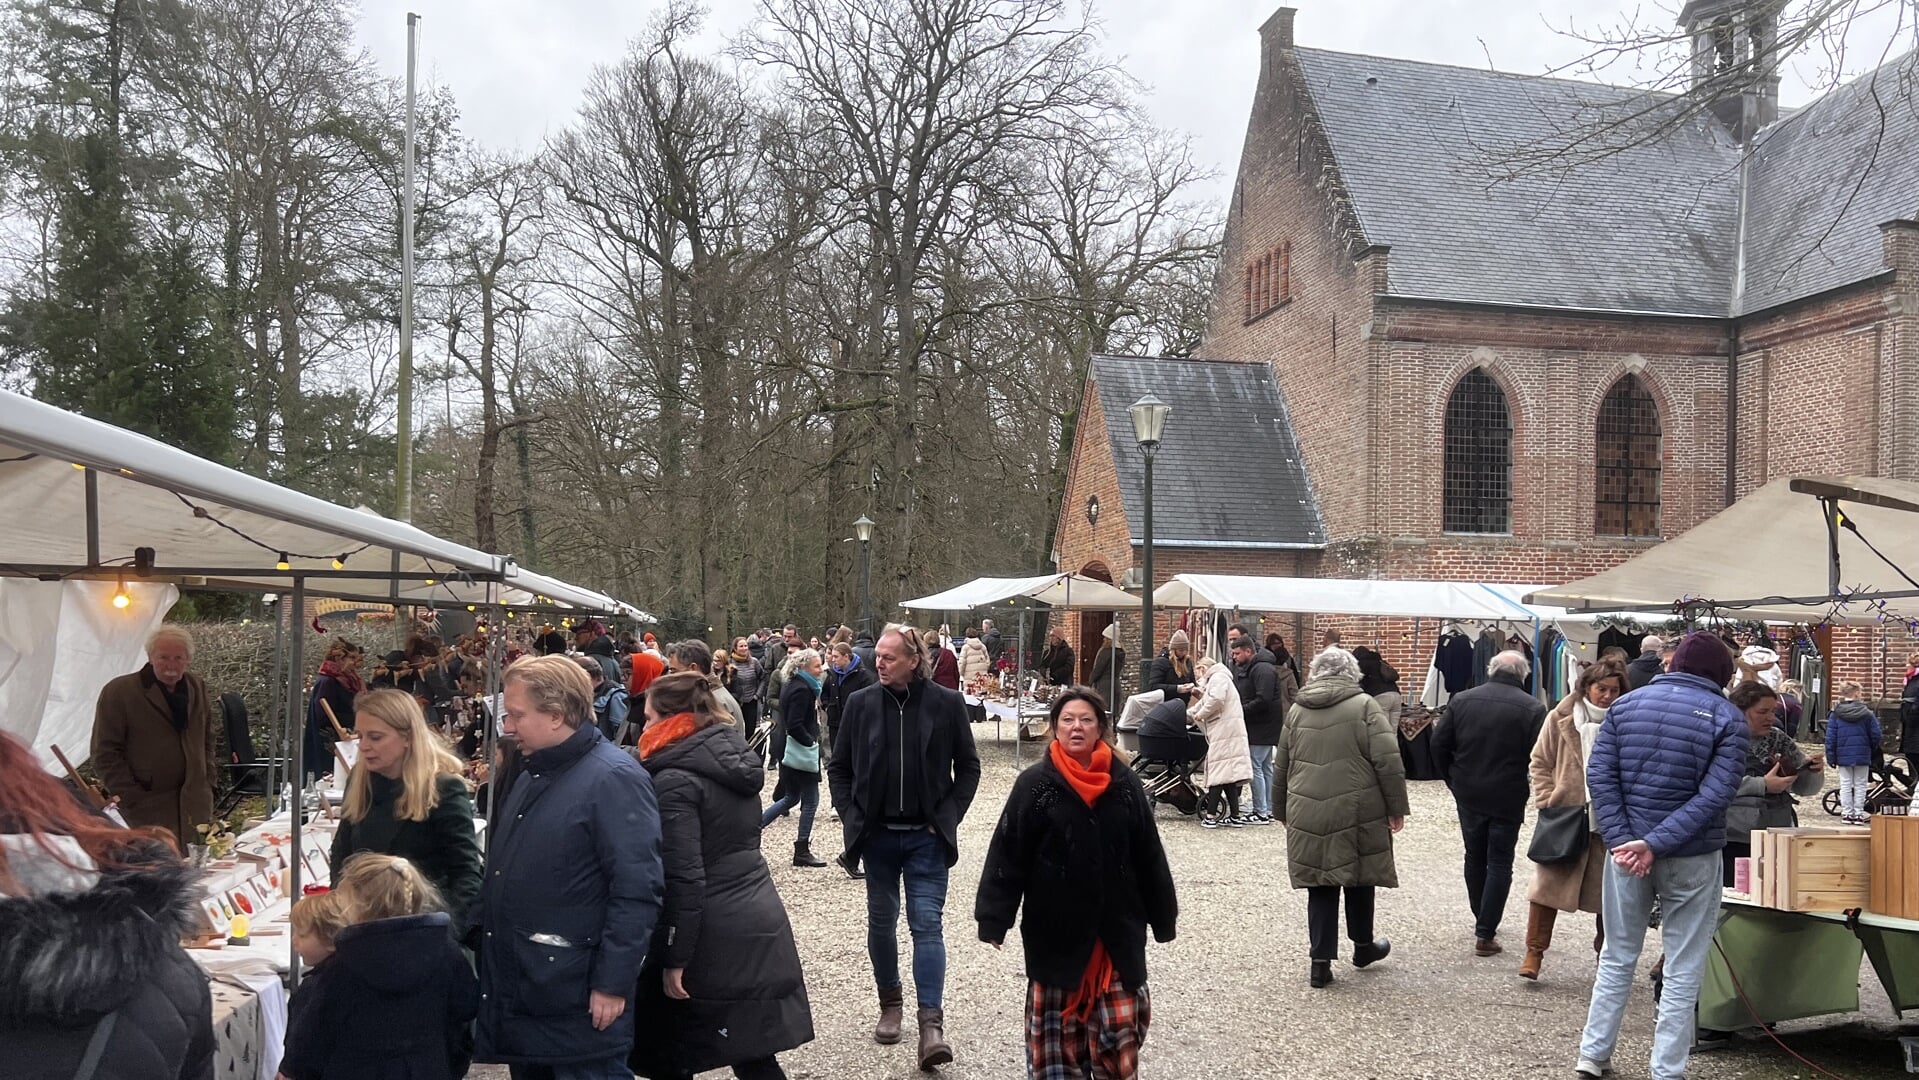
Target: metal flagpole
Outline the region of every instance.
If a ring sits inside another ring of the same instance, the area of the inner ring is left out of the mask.
[[[401,521],[411,521],[412,481],[412,415],[414,276],[416,104],[415,81],[418,15],[410,12],[407,16],[407,54],[405,84],[405,121],[401,234],[402,278],[397,398],[397,425],[398,459],[395,477],[397,516]]]

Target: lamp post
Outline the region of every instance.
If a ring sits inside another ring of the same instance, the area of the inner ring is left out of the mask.
[[[875,523],[863,514],[853,523],[857,539],[861,544],[862,566],[861,571],[862,583],[861,622],[862,630],[871,640],[870,554],[870,543]]]
[[[1143,459],[1143,530],[1142,643],[1140,659],[1140,690],[1144,690],[1151,677],[1151,666],[1154,658],[1153,488],[1153,464],[1171,407],[1149,392],[1128,408],[1137,442]]]

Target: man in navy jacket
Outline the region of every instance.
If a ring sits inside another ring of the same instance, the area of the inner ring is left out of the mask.
[[[521,773],[492,823],[490,855],[474,920],[481,993],[476,1059],[510,1064],[513,1080],[631,1080],[625,1061],[635,1039],[631,1003],[663,901],[660,816],[650,777],[633,757],[605,740],[594,722],[592,689],[585,672],[566,656],[521,659],[504,677],[504,730],[518,739],[524,755]]]
[[[1606,867],[1602,913],[1606,934],[1575,1071],[1596,1078],[1608,1072],[1654,898],[1663,909],[1662,941],[1667,959],[1651,1058],[1652,1080],[1682,1080],[1692,1043],[1694,1010],[1717,922],[1722,887],[1721,850],[1725,844],[1725,815],[1744,773],[1750,735],[1742,713],[1727,700],[1723,689],[1736,670],[1730,651],[1713,635],[1695,632],[1681,642],[1666,673],[1619,699],[1608,712],[1588,761],[1589,796],[1600,832],[1612,855]]]

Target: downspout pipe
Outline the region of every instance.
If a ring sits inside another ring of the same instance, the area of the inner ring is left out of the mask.
[[[1727,401],[1726,406],[1724,505],[1730,507],[1737,499],[1737,470],[1739,450],[1739,362],[1741,346],[1739,322],[1736,318],[1728,321],[1728,350],[1726,384]]]

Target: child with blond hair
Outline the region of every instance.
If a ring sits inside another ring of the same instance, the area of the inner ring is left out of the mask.
[[[1863,824],[1867,822],[1866,797],[1871,766],[1882,752],[1882,731],[1877,717],[1863,698],[1863,686],[1855,681],[1842,681],[1835,687],[1842,699],[1835,705],[1828,721],[1825,741],[1827,762],[1838,772],[1841,816],[1847,824]]]
[[[468,1027],[478,1008],[478,985],[466,956],[452,940],[449,919],[434,888],[411,863],[397,857],[367,853],[351,858],[331,892],[302,899],[292,915],[296,949],[315,967],[291,998],[284,1055],[279,1067],[280,1080],[330,1080],[367,1077],[383,1080],[457,1080],[466,1074],[471,1056]]]

